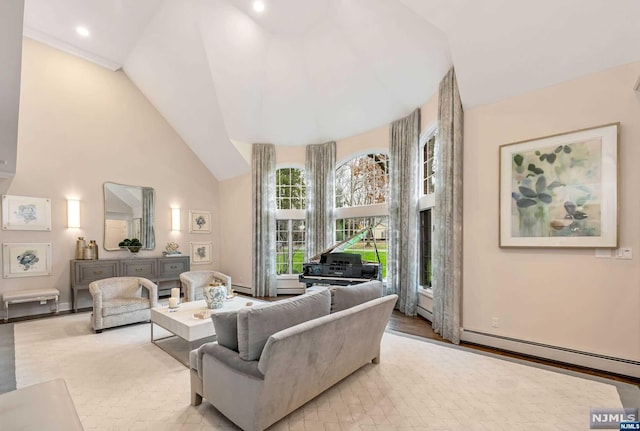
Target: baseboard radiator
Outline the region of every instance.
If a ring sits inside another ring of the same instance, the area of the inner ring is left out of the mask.
[[[640,361],[620,358],[551,345],[508,337],[468,329],[464,329],[461,333],[461,341],[497,348],[504,350],[564,363],[581,366],[636,378],[640,378]]]
[[[417,307],[417,314],[423,317],[429,321],[430,322],[434,321],[433,320],[433,316],[432,312],[425,308],[419,305]]]

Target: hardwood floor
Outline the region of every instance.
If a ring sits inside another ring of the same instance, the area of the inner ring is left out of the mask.
[[[614,380],[634,385],[640,387],[640,379],[605,372],[588,368],[571,365],[506,351],[485,346],[462,342],[460,345],[464,347],[494,354],[506,357],[524,360],[536,363],[559,368]],[[429,321],[419,316],[409,318],[395,309],[386,328],[416,336],[451,344],[449,341],[445,340],[439,335],[434,332]]]

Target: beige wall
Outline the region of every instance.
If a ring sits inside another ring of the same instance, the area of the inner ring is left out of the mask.
[[[640,198],[638,192],[640,172],[636,165],[640,159],[640,93],[632,91],[640,72],[640,63],[634,63],[492,104],[465,111],[464,146],[464,257],[463,327],[467,329],[633,360],[640,360],[640,314],[637,310],[640,303]],[[619,153],[620,157],[619,245],[634,248],[634,260],[604,259],[595,257],[593,249],[502,249],[498,247],[498,147],[503,144],[605,124],[621,122]],[[499,328],[492,328],[492,317],[499,317]]]
[[[53,256],[53,276],[3,279],[0,290],[56,286],[62,293],[61,303],[70,301],[70,261],[73,257],[76,238],[80,235],[97,240],[100,247],[100,258],[128,256],[124,251],[108,252],[103,249],[103,183],[107,181],[153,187],[156,191],[155,222],[156,250],[142,251],[140,256],[159,256],[168,241],[177,241],[183,254],[189,254],[189,241],[213,241],[213,265],[192,266],[196,270],[219,266],[220,261],[220,228],[218,208],[218,183],[176,133],[122,72],[112,72],[25,38],[24,42],[17,171],[14,179],[0,183],[1,193],[16,195],[50,197],[52,202],[52,232],[1,231],[2,242],[52,242]],[[212,235],[188,234],[188,209],[211,211],[214,227]],[[67,229],[66,224],[66,198],[81,198],[81,229]],[[178,233],[170,232],[170,206],[181,206],[182,231]],[[46,312],[48,307],[24,304],[12,306],[11,314]],[[90,306],[90,296],[86,293],[80,305]]]

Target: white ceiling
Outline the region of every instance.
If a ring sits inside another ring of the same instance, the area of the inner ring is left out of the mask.
[[[230,178],[248,171],[250,165],[233,143],[270,142],[279,145],[304,145],[344,138],[387,124],[423,104],[437,90],[440,79],[454,64],[465,109],[485,104],[640,59],[640,34],[636,24],[640,14],[640,1],[636,0],[315,0],[265,0],[266,11],[256,15],[249,0],[25,0],[25,35],[115,70],[121,67],[219,180]],[[76,25],[85,25],[92,33],[84,40],[75,33]]]

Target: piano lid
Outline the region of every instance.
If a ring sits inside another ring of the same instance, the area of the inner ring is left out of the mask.
[[[362,263],[376,263],[380,264],[380,258],[377,247],[375,237],[375,229],[383,223],[376,223],[375,225],[371,225],[359,230],[354,234],[346,239],[331,246],[320,253],[310,258],[308,262],[320,262],[321,256],[328,253],[350,253],[362,255]],[[364,254],[367,250],[358,246],[363,243],[367,244],[371,243],[375,252],[376,261],[373,261],[364,259]]]

